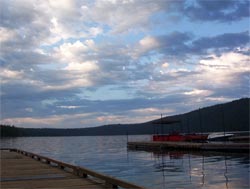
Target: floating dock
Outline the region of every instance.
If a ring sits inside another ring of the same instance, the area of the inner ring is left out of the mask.
[[[249,149],[250,145],[249,143],[242,143],[222,142],[207,143],[183,142],[149,142],[143,141],[141,142],[128,142],[127,145],[128,149],[137,150],[146,150],[144,151],[151,150],[171,150],[175,149],[188,150],[212,151],[234,152],[247,153],[249,153]]]
[[[36,154],[16,149],[1,149],[0,154],[1,159],[0,189],[37,189],[35,188],[43,189],[50,189],[54,188],[61,189],[88,189],[93,188],[97,189],[118,188],[144,188],[134,184],[106,175],[81,167],[69,164],[56,160]]]

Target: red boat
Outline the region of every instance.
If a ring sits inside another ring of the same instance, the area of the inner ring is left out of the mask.
[[[155,141],[171,141],[175,142],[186,141],[194,141],[198,142],[205,141],[207,140],[208,136],[207,134],[185,134],[173,133],[171,134],[167,134],[153,135],[152,140]]]
[[[170,134],[157,134],[153,135],[152,140],[155,141],[174,141],[172,142],[189,141],[202,142],[207,140],[208,138],[208,134],[199,134],[195,133],[189,134],[181,134],[177,132],[174,132]],[[177,120],[172,120],[164,118],[163,119],[161,114],[161,119],[156,120],[151,123],[156,124],[157,124],[161,126],[161,130],[163,131],[163,124],[167,124],[178,123],[181,121]]]
[[[207,141],[208,137],[208,134],[198,134],[194,133],[192,134],[186,134],[185,137],[186,138],[185,141],[194,141],[198,142]]]
[[[185,136],[178,133],[174,133],[166,135],[162,134],[158,135],[153,135],[153,141],[175,141],[173,142],[180,141],[185,141]]]

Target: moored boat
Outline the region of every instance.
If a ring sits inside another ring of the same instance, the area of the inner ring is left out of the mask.
[[[198,133],[185,134],[181,134],[177,132],[172,132],[174,133],[167,134],[157,134],[153,135],[152,140],[153,141],[171,141],[175,142],[182,141],[187,141],[192,142],[190,141],[197,142],[203,142],[207,140],[208,134]],[[155,124],[157,124],[161,126],[161,130],[162,132],[163,133],[163,124],[169,124],[178,123],[182,122],[179,120],[167,119],[163,119],[161,114],[161,119],[153,121],[152,123]]]
[[[197,133],[189,134],[182,134],[175,132],[174,133],[168,134],[161,134],[153,135],[152,140],[155,141],[171,141],[175,142],[182,141],[188,141],[192,142],[193,141],[198,142],[202,142],[207,140],[208,134],[195,134]]]
[[[193,133],[191,134],[186,134],[185,137],[185,141],[202,142],[207,140],[208,138],[208,134]]]
[[[210,141],[228,141],[229,138],[235,135],[231,133],[212,133],[208,135],[207,140]]]
[[[185,136],[181,134],[177,133],[173,133],[171,134],[161,134],[153,135],[153,141],[171,141],[175,142],[180,141],[185,141]]]

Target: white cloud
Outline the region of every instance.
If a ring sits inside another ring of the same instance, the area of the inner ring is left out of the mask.
[[[53,12],[58,12],[60,15],[65,16],[70,13],[75,14],[73,13],[76,7],[75,2],[76,1],[68,0],[59,0],[61,1],[53,0],[49,0],[48,3],[50,7],[55,11]],[[70,14],[69,16],[71,16]]]
[[[145,1],[142,3],[139,1],[95,1],[92,6],[88,10],[85,5],[84,8],[87,14],[89,19],[100,23],[105,24],[111,27],[111,33],[122,33],[130,31],[135,29],[148,27],[148,22],[149,18],[154,11],[160,9],[160,5],[152,1]],[[90,11],[94,9],[96,11]]]
[[[124,116],[120,115],[105,115],[97,116],[95,120],[92,121],[98,125],[115,124],[127,124],[138,123],[148,121],[159,118],[159,115],[142,115],[134,113],[133,114],[133,119],[131,119],[131,116],[125,115]],[[85,123],[86,125],[86,122]]]
[[[50,25],[50,29],[51,33],[50,40],[55,42],[60,40],[61,39],[87,37],[87,29],[84,23],[85,21],[80,8],[78,4],[80,2],[69,0],[62,0],[58,1],[54,0],[49,0],[47,4],[47,2],[45,2],[45,7],[47,7],[47,13],[50,17],[51,24]]]
[[[213,54],[209,56],[209,59],[206,59],[200,60],[200,64],[197,68],[196,70],[201,73],[199,80],[201,81],[200,85],[210,84],[211,85],[216,85],[217,87],[221,86],[226,87],[224,86],[229,86],[233,84],[238,82],[235,76],[238,74],[250,71],[249,62],[249,56],[247,55],[242,54],[233,52],[227,52],[229,53],[224,53],[220,56],[213,55]]]
[[[75,63],[73,62],[68,64],[64,69],[64,70],[73,71],[78,71],[82,73],[88,73],[90,72],[98,69],[97,62],[95,61],[86,61],[88,62]]]
[[[89,35],[93,37],[97,36],[98,35],[103,33],[103,29],[100,27],[92,27],[90,28],[89,29]]]
[[[16,71],[4,68],[5,69],[2,69],[0,73],[1,83],[4,84],[10,82],[12,82],[16,80],[22,80],[24,78],[24,74],[23,71]]]
[[[89,39],[82,42],[78,40],[76,42],[70,43],[64,43],[60,46],[59,47],[54,49],[54,55],[52,55],[66,65],[62,70],[67,71],[66,78],[68,82],[69,83],[66,82],[64,86],[56,86],[55,88],[61,89],[76,87],[91,86],[92,82],[90,78],[92,72],[99,70],[98,61],[96,60],[88,60],[88,53],[96,51],[96,49],[94,41],[90,39]],[[52,89],[52,85],[51,87],[47,87],[48,89]]]
[[[28,112],[33,112],[33,108],[29,107],[24,109]]]
[[[88,38],[91,37],[93,38],[102,33],[103,31],[102,27],[96,26],[89,26],[89,20],[87,17],[86,12],[82,11],[81,6],[88,8],[88,2],[84,1],[60,0],[61,1],[53,0],[41,1],[23,0],[21,1],[16,0],[12,1],[4,1],[3,3],[4,9],[0,9],[3,11],[2,15],[3,25],[7,26],[9,32],[1,31],[0,32],[5,34],[3,36],[1,33],[1,38],[10,38],[11,34],[15,33],[20,35],[19,38],[27,38],[33,42],[37,42],[41,45],[50,45],[54,44],[62,39],[66,40],[70,38],[79,38],[84,37]]]
[[[14,79],[21,79],[23,75],[23,72],[21,71],[17,71],[6,69],[2,69],[0,73],[0,76],[5,78]]]
[[[208,96],[212,94],[214,92],[207,90],[193,89],[192,91],[184,92],[185,95],[198,96]]]
[[[166,114],[168,114],[174,112],[174,110],[167,108],[158,108],[150,107],[148,108],[143,108],[131,110],[131,112],[137,114],[135,115],[148,116],[156,116],[154,115],[158,116],[163,113]]]
[[[13,125],[17,125],[21,127],[29,127],[34,128],[34,124],[37,128],[62,128],[62,126],[65,127],[69,128],[76,127],[81,127],[81,121],[82,121],[89,118],[87,117],[93,115],[90,113],[80,113],[82,114],[66,115],[67,114],[59,115],[54,115],[46,117],[19,117],[3,119],[1,120],[1,124]],[[94,120],[89,119],[89,123]]]
[[[220,103],[233,101],[234,99],[235,98],[221,97],[209,97],[205,98],[206,100],[211,101],[215,103]]]
[[[162,68],[166,69],[167,68],[169,67],[169,63],[166,62],[162,64]]]
[[[171,61],[167,63],[160,63],[154,64],[154,68],[150,67],[147,70],[149,75],[151,75],[149,79],[143,80],[134,81],[133,85],[135,89],[136,87],[139,94],[143,94],[146,96],[163,97],[167,95],[174,94],[178,95],[183,94],[191,97],[195,97],[205,99],[205,98],[216,99],[221,98],[225,99],[228,91],[232,91],[236,87],[240,87],[236,90],[242,89],[243,85],[245,89],[250,87],[242,83],[243,75],[250,74],[249,60],[249,56],[245,53],[245,54],[233,52],[224,52],[221,56],[217,56],[213,54],[208,56],[204,59],[197,60],[197,64],[192,64],[190,67],[183,63],[178,65],[176,68]],[[235,91],[234,95],[240,92],[239,91]],[[221,96],[223,92],[225,97]],[[227,95],[233,95],[232,93]],[[219,94],[220,96],[215,96]]]
[[[65,43],[59,47],[61,55],[65,56],[67,58],[71,58],[77,55],[75,54],[81,52],[86,52],[88,50],[87,46],[83,44],[83,43],[78,40],[79,41],[77,41],[73,43]]]
[[[65,109],[75,109],[83,107],[81,106],[57,106],[57,107]]]
[[[27,127],[31,126],[31,127],[35,125],[44,127],[48,127],[52,125],[55,126],[61,121],[63,120],[63,117],[57,116],[50,116],[52,117],[42,118],[38,118],[26,117],[18,118],[20,117],[5,119],[1,120],[2,125],[3,124],[14,125],[18,125]]]
[[[12,30],[6,28],[0,27],[0,43],[11,40],[12,39],[15,37],[16,33]]]
[[[93,85],[92,81],[88,78],[90,77],[84,75],[82,76],[78,74],[75,76],[74,77],[74,73],[71,73],[67,75],[68,77],[66,78],[64,83],[59,85],[57,84],[53,84],[53,85],[45,83],[44,82],[41,86],[40,84],[40,90],[44,91],[48,91],[67,90],[79,88],[84,87],[88,87]]]
[[[139,41],[139,43],[142,49],[142,51],[146,51],[151,50],[159,46],[159,42],[153,37],[149,36],[147,36],[145,37]]]
[[[46,88],[49,90],[53,88],[58,90],[76,87],[83,87],[90,86],[93,84],[91,80],[91,74],[95,71],[99,70],[98,61],[96,60],[88,60],[88,53],[96,51],[96,49],[94,41],[90,39],[88,39],[83,42],[79,41],[79,40],[75,42],[71,43],[64,43],[60,46],[59,47],[54,49],[54,55],[52,55],[66,65],[62,70],[67,71],[65,84],[61,86],[47,86]]]
[[[55,52],[54,56],[59,59],[66,63],[75,62],[82,62],[82,60],[86,54],[86,53],[90,51],[95,50],[95,44],[93,40],[87,40],[84,42],[77,40],[76,42],[72,43],[64,43],[54,50]]]
[[[153,50],[157,51],[157,49],[160,45],[159,41],[156,38],[152,36],[144,36],[144,37],[136,43],[134,47],[132,47],[128,48],[125,52],[126,54],[131,56],[131,58],[138,59],[143,55],[150,52],[152,50]]]

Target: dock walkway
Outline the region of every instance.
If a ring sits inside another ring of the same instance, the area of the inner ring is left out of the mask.
[[[235,152],[244,153],[249,153],[249,149],[250,145],[249,143],[240,143],[224,142],[210,143],[180,142],[164,142],[142,141],[140,142],[128,142],[127,145],[128,148],[134,150],[165,150],[172,149],[191,150],[211,151]]]
[[[119,179],[95,172],[91,170],[81,167],[76,166],[42,156],[36,154],[15,149],[5,149],[0,151],[1,161],[0,174],[0,189],[37,189],[35,188],[43,189],[56,189],[54,188],[61,189],[85,189],[89,189],[94,188],[98,189],[109,188],[143,188]]]

